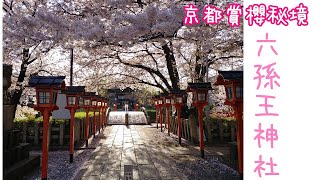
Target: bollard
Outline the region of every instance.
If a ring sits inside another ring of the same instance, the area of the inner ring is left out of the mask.
[[[128,126],[129,126],[128,117],[128,113],[126,113],[125,116],[125,125]]]

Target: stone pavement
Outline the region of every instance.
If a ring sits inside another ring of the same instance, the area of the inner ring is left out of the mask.
[[[99,146],[95,150],[74,179],[92,180],[101,179],[111,180],[116,179],[125,179],[124,174],[124,165],[132,165],[133,169],[133,179],[163,180],[188,179],[188,177],[180,172],[176,166],[177,163],[187,163],[199,159],[200,152],[196,146],[190,146],[186,144],[180,146],[176,140],[165,133],[161,132],[153,126],[145,125],[146,126],[132,125],[128,127],[122,125],[116,125],[112,126],[109,126],[104,129],[103,136]],[[206,154],[213,154],[207,151]]]

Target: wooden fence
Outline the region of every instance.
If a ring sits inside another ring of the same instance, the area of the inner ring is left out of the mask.
[[[234,121],[226,121],[219,119],[215,119],[217,120],[210,120],[209,124],[204,121],[204,134],[205,140],[207,143],[218,144],[224,144],[224,143],[236,141],[236,122]],[[182,129],[181,135],[183,139],[196,143],[198,143],[199,137],[199,131],[198,120],[185,119],[181,118],[181,131]],[[177,118],[178,117],[174,116],[170,118],[170,132],[171,132],[176,135],[178,134],[178,125]],[[167,124],[165,115],[166,113],[163,114],[163,119],[165,126],[167,129],[166,122]]]
[[[30,122],[23,122],[21,123],[16,123],[15,125],[18,130],[20,130],[20,140],[24,143],[29,143],[34,146],[40,146],[42,142],[42,123]],[[69,146],[70,130],[69,120],[65,120],[64,123],[59,123],[59,124],[54,121],[49,124],[49,145],[52,146]],[[74,130],[74,138],[75,146],[80,145],[81,143],[85,141],[85,119],[75,119]],[[93,135],[93,117],[89,117],[89,137]],[[97,122],[96,125],[97,125],[99,124]],[[98,126],[97,127],[96,129],[98,130]]]

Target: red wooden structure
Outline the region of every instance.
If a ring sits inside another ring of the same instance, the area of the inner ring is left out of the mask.
[[[88,147],[89,131],[89,114],[88,116],[91,106],[91,98],[95,96],[95,92],[87,92],[82,96],[84,100],[83,108],[86,110],[86,114],[85,131],[86,147]]]
[[[163,104],[163,100],[159,95],[158,104],[159,111],[160,125],[160,129],[162,133],[163,131],[163,125],[162,124],[163,120],[162,111]]]
[[[70,147],[69,151],[70,157],[70,163],[74,162],[73,161],[74,147],[74,117],[76,110],[80,108],[79,98],[85,93],[85,87],[83,86],[67,86],[65,90],[61,92],[64,94],[66,94],[66,102],[67,104],[65,108],[69,110],[70,112]]]
[[[107,100],[104,98],[102,98],[102,112],[101,110],[102,114],[102,117],[101,115],[102,121],[102,129],[105,127],[106,123],[106,114],[107,110],[106,112],[108,105]]]
[[[225,105],[229,105],[233,108],[235,116],[237,120],[237,138],[238,152],[239,172],[242,177],[243,175],[243,71],[218,71],[219,74],[215,83],[215,85],[224,85],[227,98],[226,97]]]
[[[187,95],[185,91],[186,90],[175,89],[170,92],[170,93],[173,98],[173,102],[172,103],[175,107],[177,111],[178,130],[179,145],[180,144],[181,146],[181,122],[180,117],[181,113],[181,109],[185,102],[184,101],[186,95]]]
[[[164,93],[162,94],[164,105],[166,108],[166,116],[167,120],[168,134],[170,137],[170,112],[171,102],[171,98],[170,94]]]
[[[200,147],[201,157],[204,158],[204,149],[203,130],[203,109],[208,103],[208,90],[212,90],[211,84],[209,83],[188,83],[187,92],[193,92],[193,101],[192,105],[197,107],[198,111],[199,125],[199,134]]]
[[[104,118],[103,117],[104,121],[104,125],[106,128],[107,122],[107,113],[106,115],[108,107],[108,102],[106,98],[104,98],[104,114],[103,112]]]
[[[101,116],[102,104],[102,97],[98,96],[97,97],[97,103],[98,117],[98,121],[97,126],[98,124],[98,130],[99,134],[102,132],[100,131],[101,129],[101,118],[102,120]]]
[[[159,96],[157,95],[153,97],[154,104],[156,112],[156,126],[158,130],[158,107],[159,109],[158,102]]]
[[[138,111],[139,109],[139,104],[135,104],[135,111]]]
[[[113,110],[116,111],[117,111],[117,105],[115,104],[113,104]]]
[[[97,95],[95,95],[95,96],[91,98],[91,110],[92,108],[94,112],[93,123],[93,135],[94,139],[97,131],[96,128],[97,124],[96,126],[97,123],[96,122],[96,117],[97,103]]]
[[[28,86],[37,88],[36,89],[36,96],[37,102],[35,106],[33,108],[38,111],[40,111],[43,116],[43,128],[42,151],[42,162],[41,169],[42,171],[41,176],[42,180],[46,180],[47,179],[48,167],[48,134],[49,118],[52,111],[60,109],[59,108],[56,104],[56,103],[58,91],[64,89],[65,87],[65,81],[64,83],[65,76],[32,76],[29,80]]]

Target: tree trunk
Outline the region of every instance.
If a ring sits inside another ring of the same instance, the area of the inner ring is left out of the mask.
[[[195,81],[198,82],[205,82],[204,79],[205,79],[206,71],[207,71],[206,64],[205,64],[201,62],[198,61],[202,61],[200,56],[196,56],[196,60],[195,73]]]
[[[178,73],[176,61],[174,55],[172,51],[168,45],[169,44],[164,44],[166,45],[162,46],[163,51],[164,51],[167,64],[167,67],[170,79],[172,84],[172,88],[175,89],[179,89],[179,75]]]
[[[28,62],[27,60],[23,60],[21,66],[21,67],[18,78],[16,85],[16,88],[12,97],[12,101],[14,106],[14,112],[16,112],[17,106],[19,103],[20,105],[20,100],[23,90],[23,85],[22,85],[24,80],[26,76],[27,66],[28,66]]]

